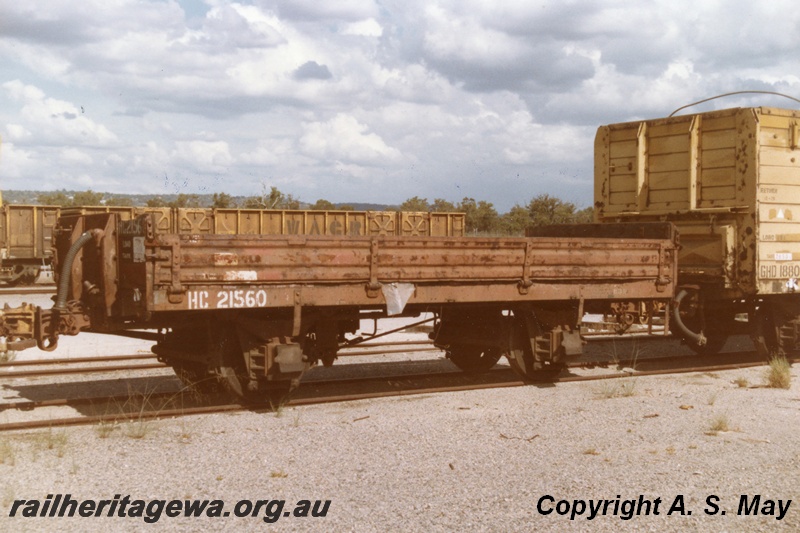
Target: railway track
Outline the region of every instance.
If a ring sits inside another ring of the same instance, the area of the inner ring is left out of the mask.
[[[42,377],[75,374],[83,374],[132,371],[169,368],[169,366],[159,362],[155,354],[126,355],[43,359],[16,361],[0,363],[0,379],[9,379],[25,377]],[[390,354],[395,353],[407,353],[442,352],[429,341],[397,341],[381,343],[366,343],[344,349],[339,353],[340,357]],[[126,361],[141,361],[144,363],[132,364],[111,364]],[[82,364],[88,364],[91,366],[77,366]],[[45,366],[54,368],[40,368]]]
[[[144,354],[142,355],[126,355],[99,357],[44,359],[0,363],[0,379],[9,379],[25,377],[40,377],[76,374],[86,374],[104,372],[116,372],[170,368],[163,363],[157,362],[156,355]],[[141,364],[105,364],[133,360],[146,361]],[[90,362],[93,366],[76,366]],[[43,366],[54,366],[60,368],[40,368]]]
[[[68,407],[84,412],[81,416],[16,421],[0,424],[0,432],[6,431],[80,425],[116,424],[186,416],[251,410],[257,412],[276,410],[277,404],[268,402],[243,404],[239,403],[227,403],[220,397],[200,397],[183,389],[174,389],[166,391],[112,396],[41,400],[22,400],[0,404],[0,413],[16,410],[29,411],[60,407]],[[457,371],[445,371],[349,378],[314,378],[303,381],[302,386],[288,397],[278,401],[280,407],[289,407],[390,397],[512,387],[535,384],[521,379],[508,368],[499,366],[486,374],[472,375]],[[765,365],[755,352],[731,352],[722,356],[702,357],[671,356],[643,361],[617,361],[621,367],[630,362],[639,366],[639,370],[624,372],[608,372],[580,375],[569,372],[545,383],[564,383],[695,372],[711,372]],[[579,362],[567,370],[572,370],[581,367]]]
[[[10,379],[24,377],[45,377],[62,375],[133,371],[169,368],[158,361],[155,354],[143,353],[127,355],[36,359],[4,362],[0,363],[0,379]],[[586,334],[590,346],[613,346],[617,343],[628,346],[628,357],[617,357],[616,348],[608,350],[609,355],[597,355],[597,350],[586,350],[593,353],[579,355],[574,366],[595,366],[618,362],[622,359],[629,361],[628,365],[651,358],[647,353],[646,345],[664,342],[665,336],[620,336],[605,332]],[[430,339],[399,341],[377,341],[370,340],[340,349],[337,355],[344,360],[355,356],[384,355],[399,353],[444,353],[441,349],[435,347]],[[118,364],[127,361],[138,361],[137,364]],[[634,355],[635,351],[642,351],[641,355]],[[90,366],[77,366],[82,364]]]

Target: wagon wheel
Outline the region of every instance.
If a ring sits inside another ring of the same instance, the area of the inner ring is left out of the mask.
[[[282,405],[288,396],[299,384],[299,375],[291,379],[269,380],[264,374],[256,377],[251,376],[247,369],[246,357],[250,357],[252,353],[244,351],[235,324],[221,324],[212,334],[212,359],[216,359],[218,366],[214,369],[225,391],[235,398],[247,403],[265,403],[275,407]],[[264,372],[261,368],[257,373]]]
[[[450,347],[447,353],[447,358],[460,369],[468,373],[481,373],[486,372],[492,368],[499,360],[502,356],[501,350],[495,347],[484,347],[473,345],[455,345]]]
[[[16,265],[13,271],[14,277],[6,281],[7,286],[17,286],[23,284],[24,286],[24,277],[23,272],[25,268],[20,265]]]
[[[797,331],[797,318],[790,315],[775,305],[764,303],[755,312],[755,322],[752,335],[753,342],[758,355],[767,360],[773,357],[785,356],[789,352],[795,350],[798,338]]]
[[[297,387],[298,383],[292,380],[269,381],[265,379],[253,380],[244,372],[240,372],[231,367],[221,367],[220,372],[224,388],[235,398],[247,403],[267,404],[273,407],[278,407],[283,404],[292,391]]]
[[[546,364],[534,361],[530,351],[523,348],[518,348],[505,353],[510,366],[516,373],[526,379],[534,381],[551,381],[557,377],[566,366],[563,364]]]
[[[557,377],[566,365],[562,363],[553,363],[536,361],[533,355],[530,343],[524,334],[524,330],[522,324],[518,322],[509,330],[510,338],[508,344],[508,349],[505,355],[511,368],[519,375],[525,379],[535,381],[551,381]]]
[[[172,367],[176,375],[187,388],[201,394],[213,394],[223,392],[218,379],[204,359],[197,358],[207,349],[205,331],[201,328],[175,328],[168,332],[152,349],[160,361],[164,361]]]
[[[39,269],[33,268],[35,269],[28,269],[23,276],[23,284],[28,285],[33,285],[38,277],[39,275]]]
[[[247,401],[257,401],[258,382],[251,379],[247,370],[243,352],[236,334],[235,326],[231,325],[223,331],[219,327],[212,335],[212,351],[218,364],[215,370],[220,379],[221,384],[228,393],[237,398]]]
[[[216,375],[210,373],[207,366],[199,362],[181,361],[173,361],[171,365],[177,376],[186,387],[200,394],[205,395],[218,394],[222,389]]]

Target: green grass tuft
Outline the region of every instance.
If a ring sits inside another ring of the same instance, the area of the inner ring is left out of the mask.
[[[775,388],[789,389],[791,386],[791,365],[785,357],[779,356],[771,359],[769,363],[769,367],[765,372],[765,379],[768,387]]]

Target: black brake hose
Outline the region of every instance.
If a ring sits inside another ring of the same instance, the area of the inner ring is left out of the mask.
[[[689,293],[686,289],[682,289],[676,296],[673,303],[672,316],[674,322],[685,336],[687,338],[695,342],[697,346],[703,346],[707,343],[707,339],[702,332],[698,333],[692,331],[685,325],[680,316],[680,303]]]
[[[67,300],[71,277],[72,266],[79,251],[90,241],[95,237],[103,234],[103,230],[99,229],[94,229],[83,232],[79,237],[70,247],[64,259],[60,275],[55,303],[52,310],[58,312],[66,312],[67,308],[66,304]]]

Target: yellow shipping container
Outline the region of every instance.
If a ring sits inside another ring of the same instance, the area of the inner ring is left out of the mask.
[[[595,139],[595,215],[598,222],[639,220],[644,221],[662,220],[674,222],[680,230],[682,248],[679,255],[680,283],[701,285],[719,298],[796,292],[800,270],[800,111],[774,108],[759,107],[730,109],[685,116],[608,125],[599,128]]]

